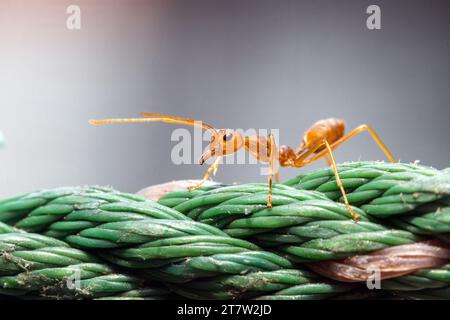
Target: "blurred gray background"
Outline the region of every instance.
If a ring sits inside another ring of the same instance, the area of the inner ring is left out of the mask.
[[[302,134],[316,120],[332,116],[346,119],[349,129],[366,122],[375,128],[397,158],[405,162],[418,160],[441,169],[450,165],[450,1],[363,1],[264,1],[260,0],[226,1],[87,1],[73,0],[33,1],[1,0],[0,5],[0,129],[4,134],[7,145],[0,153],[0,197],[51,187],[92,184],[111,185],[120,190],[132,192],[149,185],[176,179],[201,177],[206,168],[195,164],[176,166],[170,160],[171,149],[176,144],[169,139],[176,126],[165,124],[136,124],[92,127],[87,124],[89,118],[130,117],[143,110],[196,118],[220,127],[245,128],[279,128],[281,143],[296,146]],[[366,132],[335,152],[338,161],[386,159]],[[256,165],[223,165],[215,180],[226,182],[265,181]],[[79,4],[82,11],[82,30],[72,32],[65,27],[66,9],[69,4]],[[382,9],[382,30],[371,31],[366,28],[366,7],[377,3]],[[282,178],[287,178],[309,169],[282,169]],[[322,161],[309,168],[325,165]]]

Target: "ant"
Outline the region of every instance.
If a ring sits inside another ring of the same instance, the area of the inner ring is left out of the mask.
[[[217,170],[222,157],[235,153],[242,148],[260,162],[269,164],[269,171],[268,182],[269,188],[267,206],[272,208],[272,181],[274,177],[279,182],[278,167],[302,167],[312,163],[322,158],[326,161],[327,165],[332,166],[337,184],[342,194],[345,205],[354,220],[360,220],[359,216],[354,212],[349,204],[342,182],[340,178],[332,151],[351,138],[364,131],[368,131],[372,137],[391,162],[396,162],[393,156],[375,132],[366,124],[361,125],[345,136],[345,124],[343,120],[332,118],[318,121],[311,126],[304,134],[300,144],[295,151],[289,147],[284,145],[277,148],[273,134],[266,136],[259,135],[255,136],[244,136],[236,130],[230,129],[217,129],[206,123],[187,118],[145,112],[141,114],[142,118],[120,119],[90,120],[90,124],[95,125],[131,122],[135,123],[146,122],[160,122],[189,125],[200,128],[211,133],[211,139],[207,150],[201,157],[199,161],[200,165],[204,164],[209,158],[217,157],[213,163],[207,170],[202,180],[196,185],[188,188],[191,190],[197,189],[208,179],[211,174],[215,174]]]

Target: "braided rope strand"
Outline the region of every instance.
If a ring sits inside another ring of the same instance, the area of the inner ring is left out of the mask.
[[[161,298],[168,294],[168,290],[155,286],[154,288],[145,286],[142,279],[119,273],[90,254],[70,247],[62,241],[37,234],[11,232],[5,227],[1,229],[7,233],[0,234],[0,294],[7,295],[40,295],[41,297],[61,299],[95,298],[120,295],[132,292],[145,290],[147,297]],[[72,287],[68,281],[72,278],[77,281]]]
[[[0,276],[5,294],[42,295],[49,298],[73,297],[77,298],[148,299],[166,297],[168,290],[146,285],[147,281],[163,283],[176,293],[187,298],[228,299],[246,298],[265,299],[320,299],[350,296],[358,286],[334,282],[312,272],[299,269],[299,262],[332,261],[402,245],[411,245],[430,237],[449,240],[450,171],[416,165],[363,162],[340,165],[339,171],[350,201],[363,220],[359,222],[352,221],[345,206],[338,202],[340,195],[331,170],[320,169],[287,181],[284,185],[273,185],[273,208],[267,209],[267,185],[251,184],[229,186],[217,185],[193,191],[177,191],[166,195],[156,203],[135,195],[121,193],[109,188],[97,187],[60,188],[14,197],[0,201],[0,220],[10,225],[0,224]],[[408,275],[383,281],[383,289],[400,297],[413,298],[449,298],[448,265],[431,269],[424,269]],[[83,288],[99,288],[83,293],[62,289],[61,284],[76,267],[81,268]],[[118,268],[133,273],[134,277],[117,272]],[[42,236],[24,232],[40,232]]]
[[[49,191],[43,192],[51,198],[40,206],[30,206],[26,216],[21,201],[42,197],[42,192],[5,201],[0,204],[0,218],[5,213],[7,217],[20,209],[21,219],[14,220],[16,226],[31,230],[39,229],[43,234],[64,240],[71,246],[94,252],[111,263],[125,268],[138,270],[143,278],[174,284],[174,288],[181,286],[194,286],[196,280],[204,283],[219,284],[223,288],[216,293],[223,298],[256,297],[262,294],[270,295],[277,289],[283,289],[298,285],[298,281],[276,283],[284,279],[277,276],[278,272],[292,270],[299,273],[289,261],[273,253],[263,251],[255,245],[243,240],[232,238],[222,231],[212,226],[191,220],[177,211],[168,208],[156,203],[109,191],[105,192],[85,192],[77,189],[71,193],[67,189],[63,194]],[[249,279],[261,283],[271,282],[267,279],[267,272],[271,273],[273,285],[248,287]],[[331,295],[344,291],[343,286],[330,286],[327,295]],[[301,282],[302,285],[324,283],[322,279],[308,278],[308,282]],[[204,292],[203,298],[210,298],[210,292]],[[177,292],[188,295],[181,288]],[[325,297],[321,292],[316,298]]]

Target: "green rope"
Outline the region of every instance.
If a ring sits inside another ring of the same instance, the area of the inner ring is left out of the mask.
[[[441,172],[433,168],[414,164],[375,162],[363,161],[361,162],[346,163],[338,165],[338,172],[347,194],[348,199],[350,203],[359,206],[368,202],[382,195],[386,190],[403,182],[412,180],[421,177],[433,177]],[[336,182],[334,173],[331,168],[321,168],[298,176],[292,179],[285,181],[284,184],[290,186],[303,190],[315,190],[324,194],[329,198],[335,200],[340,200],[342,196]]]
[[[242,297],[250,298],[275,294],[279,290],[283,290],[299,285],[322,284],[323,280],[316,277],[298,277],[299,271],[288,260],[273,253],[260,250],[256,245],[243,240],[232,238],[222,231],[212,226],[194,221],[174,210],[151,201],[146,201],[139,197],[96,188],[65,188],[40,192],[4,200],[0,204],[0,220],[4,220],[28,231],[37,230],[45,235],[62,239],[71,246],[94,252],[111,263],[129,269],[137,269],[144,278],[174,284],[173,290],[186,296],[207,298],[216,297],[227,299]],[[327,290],[320,290],[315,298],[320,299],[348,290],[350,286],[330,285]],[[205,287],[212,285],[221,287],[212,295],[210,291],[202,292],[194,290],[197,279]],[[298,275],[287,279],[285,273],[290,270]],[[188,295],[183,288],[193,286]],[[311,291],[306,297],[312,298],[315,294]],[[302,298],[303,294],[298,293],[296,298]],[[248,284],[252,282],[256,283],[253,287]],[[21,217],[12,219],[17,215]]]
[[[273,253],[262,251],[251,243],[230,237],[218,230],[193,221],[144,219],[137,221],[108,223],[81,231],[78,235],[67,236],[65,240],[72,245],[92,250],[110,262],[123,267],[142,270],[141,275],[148,279],[187,286],[195,286],[196,280],[200,281],[203,287],[208,287],[208,283],[222,289],[213,295],[208,291],[201,293],[197,292],[198,297],[208,298],[213,297],[227,299],[239,297],[251,298],[260,295],[261,291],[270,293],[275,288],[296,286],[299,281],[287,283],[280,282],[273,285],[266,277],[266,272],[271,272],[275,275],[280,272],[295,268],[289,261]],[[259,282],[267,284],[252,287],[248,285],[249,279],[255,279]],[[175,286],[174,291],[188,297],[193,297]],[[334,293],[338,289],[331,286],[330,291]],[[309,282],[317,282],[317,279],[308,279]],[[234,274],[241,276],[231,278]],[[272,281],[280,279],[276,277]]]
[[[9,233],[0,234],[0,294],[17,296],[28,295],[38,295],[42,297],[62,299],[95,298],[109,296],[122,296],[137,292],[146,293],[146,297],[159,298],[167,295],[168,291],[157,287],[145,287],[142,279],[115,272],[110,266],[100,262],[98,258],[80,250],[69,247],[65,242],[37,234],[26,233],[22,232],[18,233],[13,228],[9,228],[0,222],[1,231]],[[73,287],[66,283],[72,276],[75,281]]]
[[[191,299],[232,299],[237,297],[242,298],[253,298],[267,300],[314,300],[325,299],[337,296],[343,293],[349,292],[356,287],[353,286],[325,281],[316,275],[303,270],[284,269],[284,270],[255,272],[245,275],[241,275],[237,274],[232,276],[217,277],[213,280],[202,280],[180,284],[172,289],[179,294]]]
[[[424,177],[418,178],[392,186],[379,197],[360,207],[368,214],[382,218],[406,213],[410,213],[414,210],[419,208],[423,205],[434,203],[442,201],[447,203],[450,199],[450,174],[446,172],[430,177]]]
[[[446,169],[440,171],[432,168],[411,164],[393,164],[374,162],[363,162],[339,165],[338,169],[350,203],[360,206],[367,214],[379,218],[390,218],[388,223],[417,234],[435,235],[448,241],[448,237],[444,234],[450,232],[450,171]],[[285,184],[299,189],[314,190],[320,191],[332,199],[337,200],[341,198],[333,173],[331,169],[319,169],[287,181]]]
[[[407,215],[398,216],[394,218],[389,218],[389,223],[397,227],[419,235],[428,235],[433,236],[450,243],[450,199],[445,199],[445,201],[440,201],[422,206]]]
[[[0,220],[4,220],[3,216],[10,217],[19,211],[22,219],[16,221],[15,226],[30,231],[38,230],[45,235],[62,239],[73,246],[85,249],[117,249],[108,256],[116,263],[136,267],[148,267],[146,260],[158,259],[155,252],[164,249],[166,259],[177,258],[171,254],[194,255],[206,246],[212,253],[233,253],[258,249],[248,242],[230,238],[246,238],[265,246],[277,246],[277,251],[288,255],[290,259],[296,262],[336,259],[376,250],[395,245],[412,243],[418,240],[411,233],[399,230],[390,230],[380,225],[366,221],[357,224],[350,220],[345,206],[330,200],[317,192],[296,190],[286,186],[275,186],[273,194],[273,208],[266,209],[267,185],[252,184],[217,188],[207,191],[197,192],[197,196],[177,206],[172,210],[162,205],[133,196],[110,191],[102,192],[86,192],[75,189],[71,194],[68,189],[42,192],[0,202]],[[130,248],[119,250],[125,246],[138,246],[153,241],[161,241],[153,244],[154,248]],[[190,221],[188,217],[198,218],[202,223]],[[366,219],[363,212],[355,208],[356,212]],[[224,230],[208,226],[211,222]]]
[[[196,220],[217,226],[232,237],[245,238],[264,247],[268,247],[287,255],[292,261],[299,262],[337,259],[368,252],[391,246],[416,242],[418,238],[409,232],[401,230],[393,230],[369,221],[364,212],[356,208],[353,209],[365,220],[358,223],[350,220],[348,211],[345,205],[331,201],[318,192],[297,190],[284,186],[274,186],[271,209],[266,208],[267,196],[267,185],[251,184],[217,188],[206,191],[200,191],[194,196],[183,202],[178,200],[186,198],[186,191],[177,191],[163,197],[159,202],[164,205],[179,203],[173,208]]]
[[[273,208],[267,209],[267,186],[263,184],[251,184],[231,186],[214,186],[193,191],[179,191],[168,194],[157,203],[102,187],[80,187],[55,189],[14,197],[0,201],[0,221],[29,232],[37,232],[65,244],[64,248],[92,254],[110,264],[132,272],[140,279],[163,282],[175,292],[187,298],[230,299],[245,298],[282,299],[316,299],[346,297],[354,291],[356,287],[328,281],[312,273],[297,269],[294,263],[338,259],[397,245],[413,243],[422,239],[416,235],[430,235],[447,239],[449,220],[449,172],[415,165],[373,163],[341,164],[339,171],[351,203],[361,208],[353,208],[363,219],[359,222],[352,221],[345,206],[335,201],[341,198],[331,170],[323,169],[288,181],[286,185],[275,185],[273,192]],[[401,295],[445,296],[447,282],[441,279],[432,279],[433,275],[445,273],[441,267],[386,281],[386,290]],[[153,288],[130,288],[113,294],[99,293],[89,296],[131,299],[147,299],[155,296]],[[0,224],[0,232],[18,236],[30,235]],[[90,273],[91,279],[112,276],[108,274]],[[26,270],[26,274],[54,268],[38,266],[36,270]],[[80,262],[60,267],[69,269],[73,266],[99,262]],[[30,293],[47,286],[37,284]],[[54,289],[56,297],[66,294]],[[383,218],[384,225],[377,223],[377,218]],[[50,247],[30,251],[54,250]],[[19,274],[15,274],[2,276],[15,278]],[[263,251],[260,246],[276,252]]]
[[[126,221],[141,219],[145,217],[184,220],[189,219],[176,211],[160,205],[147,201],[143,198],[132,194],[120,193],[109,188],[99,187],[66,187],[37,192],[10,198],[0,201],[0,221],[30,232],[40,232],[49,226],[54,225],[47,232],[58,234],[66,231],[58,228],[58,220],[64,219],[77,221],[77,215],[91,220],[83,225],[79,225],[75,222],[65,224],[66,227],[71,225],[71,231],[75,232],[84,228],[104,222]],[[126,205],[123,211],[121,204]]]
[[[432,269],[428,269],[420,270],[411,275],[403,276],[398,278],[387,280],[382,281],[382,288],[387,290],[406,291],[415,291],[425,289],[430,289],[445,288],[450,287],[450,263],[441,267]]]

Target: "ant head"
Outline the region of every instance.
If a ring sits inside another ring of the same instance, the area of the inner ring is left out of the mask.
[[[210,143],[207,150],[201,157],[199,163],[202,164],[206,162],[210,158],[214,156],[225,156],[237,152],[244,144],[244,140],[242,134],[236,130],[230,129],[220,129],[212,134]]]

